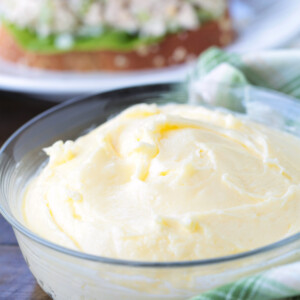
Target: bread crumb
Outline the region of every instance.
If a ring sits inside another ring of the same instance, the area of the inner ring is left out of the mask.
[[[183,47],[178,47],[174,50],[173,57],[174,61],[177,62],[184,60],[187,54],[187,50]]]
[[[139,46],[141,47],[138,47],[136,51],[138,54],[139,55],[143,57],[148,55],[149,53],[149,47],[143,46]]]
[[[153,60],[153,65],[156,67],[160,67],[164,66],[165,62],[165,60],[163,56],[159,55],[157,56],[155,56]]]
[[[125,56],[121,55],[117,55],[115,58],[115,62],[114,60],[115,65],[119,68],[123,68],[127,67],[129,63],[127,58]]]
[[[222,31],[230,31],[232,27],[231,20],[227,18],[223,18],[221,19],[220,19],[218,23],[221,30]]]
[[[225,46],[229,44],[232,40],[232,35],[229,33],[225,33],[221,35],[219,41],[221,45],[221,46]]]

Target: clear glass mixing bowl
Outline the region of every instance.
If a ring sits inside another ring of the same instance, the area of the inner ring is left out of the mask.
[[[145,262],[122,260],[90,255],[67,249],[52,243],[34,234],[23,225],[21,210],[21,201],[24,189],[29,180],[45,162],[47,158],[41,149],[59,139],[74,139],[107,120],[111,116],[131,105],[142,102],[153,102],[164,103],[170,101],[185,102],[184,93],[170,94],[175,86],[171,84],[164,84],[129,88],[95,95],[61,104],[40,115],[19,129],[2,147],[0,158],[0,211],[13,228],[26,262],[40,285],[49,295],[58,300],[72,299],[121,299],[125,300],[164,299],[187,299],[211,289],[272,267],[300,259],[300,233],[268,246],[248,252],[230,256],[204,260],[165,263],[157,262]],[[299,130],[297,119],[300,114],[300,104],[280,94],[260,89],[228,87],[222,88],[220,101],[214,101],[216,94],[209,92],[213,89],[209,86],[198,93],[194,101],[203,101],[212,105],[218,105],[246,112],[250,118],[298,134]],[[227,101],[229,91],[233,100]]]

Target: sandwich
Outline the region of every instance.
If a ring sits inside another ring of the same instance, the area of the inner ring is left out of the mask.
[[[0,57],[5,60],[36,68],[63,71],[123,71],[160,68],[183,63],[194,59],[203,51],[211,46],[226,46],[233,40],[234,36],[226,0],[25,0],[0,0],[1,19],[0,34]]]

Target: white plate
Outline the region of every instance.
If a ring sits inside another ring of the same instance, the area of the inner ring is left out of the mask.
[[[299,0],[233,0],[233,5],[231,9],[236,21],[236,26],[239,32],[239,37],[234,44],[229,47],[228,50],[238,52],[248,52],[283,47],[291,41],[296,36],[300,33],[300,20],[299,16],[300,2]]]
[[[107,73],[103,72],[87,73],[63,72],[54,72],[38,70],[20,66],[0,60],[0,89],[4,90],[41,95],[47,98],[59,95],[59,97],[79,94],[92,93],[102,91],[133,85],[141,85],[146,83],[178,81],[184,79],[189,68],[191,68],[191,65],[187,65],[156,70],[117,73]]]
[[[54,99],[52,100],[59,101],[74,95],[103,91],[115,88],[148,83],[176,81],[184,79],[190,66],[185,65],[183,66],[167,68],[159,70],[120,73],[116,74],[100,72],[96,73],[90,73],[54,72],[35,70],[15,65],[0,61],[0,89],[9,91],[29,93],[41,98]],[[229,51],[234,51],[239,52],[268,49],[282,46],[299,33],[300,25],[299,11],[300,5],[300,0],[291,0],[287,1],[283,0],[233,0],[233,7],[231,8],[239,31],[239,37],[235,43],[228,48]]]

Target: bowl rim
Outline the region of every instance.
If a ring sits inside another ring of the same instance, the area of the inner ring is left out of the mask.
[[[20,222],[8,211],[0,204],[0,212],[6,221],[16,230],[30,239],[41,245],[61,253],[77,258],[94,262],[112,265],[126,266],[140,268],[171,268],[192,267],[207,266],[227,263],[253,257],[257,255],[266,253],[289,245],[300,240],[300,232],[291,236],[271,244],[248,251],[242,252],[237,254],[222,256],[213,258],[183,261],[154,261],[154,262],[134,260],[120,259],[101,256],[86,253],[71,249],[54,243],[44,238],[37,235]],[[99,101],[117,93],[122,91],[135,93],[146,89],[154,90],[155,88],[170,87],[177,83],[171,82],[170,83],[154,84],[148,84],[117,89],[83,96],[79,96],[59,104],[39,114],[27,122],[12,134],[3,145],[0,150],[0,158],[2,157],[5,151],[15,139],[17,139],[20,134],[28,128],[44,118],[54,114],[64,108],[90,99],[94,97],[100,96]],[[285,94],[264,88],[255,88],[255,89],[266,92],[270,94],[279,95],[293,101],[296,105],[300,106],[298,102]],[[3,172],[0,164],[0,174]]]

